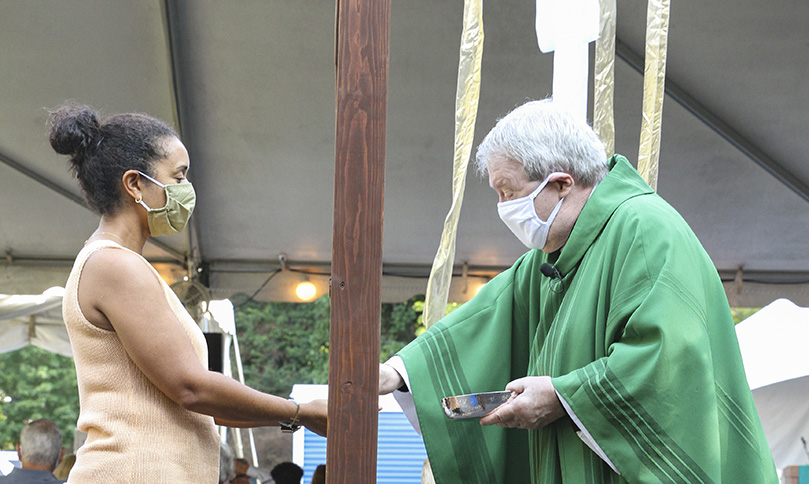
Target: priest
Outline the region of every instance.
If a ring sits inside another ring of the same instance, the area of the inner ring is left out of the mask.
[[[530,250],[488,284],[473,299],[441,320],[380,367],[380,393],[394,393],[424,438],[436,483],[778,483],[774,465],[747,383],[727,299],[713,263],[683,218],[648,186],[623,155],[606,159],[603,144],[588,125],[547,100],[525,103],[500,120],[478,147],[476,165],[499,196],[498,213],[505,224]],[[514,392],[510,400],[480,420],[450,420],[444,416],[439,399],[453,395],[504,389]]]

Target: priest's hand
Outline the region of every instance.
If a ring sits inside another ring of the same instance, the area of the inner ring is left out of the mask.
[[[380,364],[379,385],[379,395],[389,394],[401,387],[404,383],[404,382],[401,376],[394,368],[389,365],[383,363]]]
[[[505,389],[514,392],[513,396],[504,404],[481,419],[481,425],[498,425],[502,427],[530,429],[536,429],[541,428],[564,416],[565,412],[558,398],[549,376],[533,376],[518,379],[510,382]]]

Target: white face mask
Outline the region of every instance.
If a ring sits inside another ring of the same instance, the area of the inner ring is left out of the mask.
[[[501,219],[522,243],[531,249],[543,249],[546,243],[550,227],[562,205],[564,198],[560,199],[550,215],[547,221],[542,221],[537,214],[534,204],[534,200],[547,184],[551,176],[562,173],[555,172],[548,175],[543,181],[532,193],[527,196],[516,199],[498,203],[498,212]]]

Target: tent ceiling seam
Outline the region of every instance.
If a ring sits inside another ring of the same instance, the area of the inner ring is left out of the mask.
[[[85,208],[89,208],[83,198],[49,179],[18,162],[3,154],[0,154],[0,162],[19,172],[25,176],[39,184],[44,186],[54,191]]]
[[[175,38],[176,32],[173,27],[172,16],[172,6],[170,0],[164,0],[163,5],[162,18],[165,31],[167,57],[169,62],[169,71],[171,78],[172,107],[177,126],[178,133],[182,136],[185,131],[180,103],[180,88],[178,80],[179,74],[176,58],[176,45]]]
[[[699,120],[772,176],[799,196],[805,201],[809,203],[809,187],[775,160],[753,144],[721,118],[710,111],[704,105],[686,91],[671,80],[667,74],[665,84],[665,93]],[[644,69],[644,60],[625,43],[616,37],[616,55],[637,72],[643,75]]]
[[[181,138],[186,140],[187,131],[182,112],[182,91],[180,81],[180,69],[178,65],[177,36],[178,34],[173,19],[177,16],[175,3],[170,0],[164,0],[162,7],[162,17],[165,35],[167,56],[169,63],[169,70],[171,77],[172,106],[177,126],[177,130]],[[193,263],[193,268],[199,267],[203,263],[200,245],[199,226],[196,220],[192,218],[188,227],[187,236],[190,257]]]

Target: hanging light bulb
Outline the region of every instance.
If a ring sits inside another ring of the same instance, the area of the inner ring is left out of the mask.
[[[486,284],[489,281],[485,280],[479,284],[474,291],[474,295],[476,296]]]
[[[296,286],[295,292],[298,298],[303,301],[308,302],[314,299],[317,293],[317,289],[315,285],[307,279],[305,279]]]

